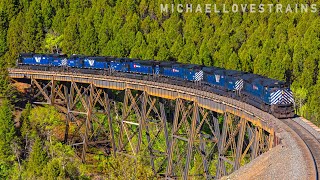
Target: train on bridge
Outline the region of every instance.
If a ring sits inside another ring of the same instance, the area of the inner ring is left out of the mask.
[[[78,55],[73,55],[69,57],[57,54],[42,54],[26,53],[20,55],[16,66],[23,68],[42,70],[69,71],[87,73],[91,73],[116,75],[120,73],[123,75],[130,75],[130,77],[138,77],[145,76],[152,77],[155,81],[159,80],[174,84],[189,85],[191,84],[194,88],[213,92],[220,95],[230,97],[250,104],[262,110],[270,113],[279,118],[289,118],[294,116],[294,101],[293,94],[288,84],[284,82],[272,79],[262,76],[240,71],[231,70],[215,67],[208,67],[200,65],[188,64],[184,64],[168,61],[141,60],[127,58],[103,57],[94,57]]]

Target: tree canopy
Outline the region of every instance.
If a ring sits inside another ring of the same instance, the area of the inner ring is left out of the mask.
[[[0,4],[0,56],[2,67],[13,66],[19,52],[27,52],[50,53],[60,51],[67,54],[102,55],[147,59],[166,60],[172,60],[180,62],[217,66],[260,74],[273,78],[286,81],[291,84],[299,100],[299,89],[306,89],[306,100],[299,104],[299,113],[314,121],[318,121],[320,117],[320,111],[315,106],[319,96],[316,90],[319,85],[320,33],[320,18],[317,13],[306,12],[284,13],[250,13],[246,12],[240,13],[182,13],[174,12],[160,13],[160,6],[161,1],[149,0],[132,0],[128,1],[116,0],[98,0],[90,1],[68,0],[23,0],[19,1],[3,0]],[[232,5],[229,1],[217,0],[213,3]],[[288,4],[292,2],[285,0],[280,0],[276,3]],[[196,0],[187,1],[192,4],[200,3]],[[294,2],[305,4],[305,0],[299,0]],[[266,4],[276,1],[262,1]],[[183,3],[186,1],[173,1],[177,3]],[[320,2],[315,2],[320,7]]]

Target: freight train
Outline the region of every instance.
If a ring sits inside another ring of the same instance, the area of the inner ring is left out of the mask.
[[[64,55],[50,54],[40,54],[26,53],[20,55],[17,64],[20,67],[32,69],[59,70],[76,71],[76,72],[104,74],[104,72],[111,72],[110,75],[124,74],[133,77],[139,77],[144,76],[153,77],[155,81],[165,82],[175,84],[178,82],[183,85],[190,84],[195,88],[209,91],[224,96],[233,98],[250,104],[279,118],[289,118],[294,116],[294,101],[293,94],[288,85],[284,82],[272,79],[262,76],[244,72],[232,70],[228,70],[216,67],[207,67],[199,65],[185,64],[169,61],[158,61],[150,60],[150,61],[126,58],[104,57],[95,57],[76,55],[68,57]]]

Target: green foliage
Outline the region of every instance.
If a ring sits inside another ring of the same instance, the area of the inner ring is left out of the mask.
[[[62,143],[58,142],[53,145],[50,146],[49,149],[51,156],[52,156],[50,161],[49,161],[44,169],[44,171],[47,176],[45,177],[48,179],[67,179],[65,178],[75,179],[80,176],[80,172],[79,172],[78,168],[80,164],[80,161],[75,158],[75,153],[73,149],[68,145],[63,145]]]
[[[43,25],[41,13],[40,9],[41,5],[41,2],[36,1],[32,1],[28,10],[25,14],[24,17],[25,17],[25,21],[22,27],[22,32],[21,36],[22,40],[22,51],[27,52],[41,52],[41,46],[44,34],[43,33]]]
[[[23,111],[22,110],[20,121],[22,124],[21,128],[20,129],[21,135],[24,137],[28,136],[30,132],[30,119],[29,117],[31,112],[31,108],[32,108],[30,103],[28,103]]]
[[[153,175],[153,173],[150,166],[149,167],[149,162],[144,162],[142,157],[138,157],[137,159],[133,159],[129,157],[122,155],[119,154],[116,158],[112,157],[106,157],[102,156],[98,157],[99,161],[101,162],[100,167],[106,174],[106,179],[152,179]]]
[[[12,108],[8,100],[3,100],[1,105],[0,108],[0,179],[4,179],[8,178],[14,159],[14,153],[10,145],[11,144],[13,144],[15,136],[15,131],[12,112]]]
[[[32,151],[30,153],[29,158],[26,165],[26,170],[22,175],[23,179],[36,179],[44,175],[43,171],[42,171],[47,163],[48,159],[47,155],[44,149],[44,147],[42,143],[40,138],[37,137],[32,147]]]
[[[319,95],[320,87],[320,37],[320,18],[317,14],[307,13],[239,13],[219,14],[161,13],[159,7],[161,2],[153,0],[126,1],[112,0],[81,1],[77,0],[0,0],[0,95],[11,100],[15,98],[15,94],[10,85],[5,69],[14,65],[20,52],[56,52],[60,50],[66,54],[107,55],[146,59],[167,60],[172,60],[184,63],[203,64],[209,66],[216,66],[255,73],[286,81],[291,84],[295,97],[297,112],[319,125],[320,113]],[[36,153],[44,153],[44,158],[48,165],[41,165],[41,172],[22,173],[23,177],[30,178],[44,178],[42,174],[48,174],[48,178],[73,178],[72,171],[78,179],[81,176],[75,162],[65,164],[72,155],[68,153],[70,149],[66,152],[61,150],[60,146],[64,148],[53,135],[56,127],[62,126],[59,113],[50,107],[40,107],[32,109],[29,104],[21,116],[22,126],[20,130],[25,153],[23,161],[19,166],[10,162],[17,157],[10,147],[1,145],[15,140],[14,138],[12,116],[9,112],[9,104],[6,110],[4,105],[0,111],[1,127],[6,126],[11,128],[0,129],[0,151],[4,153],[0,157],[0,179],[10,176],[9,169],[14,166],[13,172],[29,171],[27,164],[32,162],[34,166],[37,162],[31,154]],[[131,171],[130,166],[126,164],[118,176],[127,168]],[[100,165],[107,169],[111,170],[112,166]],[[187,2],[196,4],[200,1],[191,0]],[[214,3],[233,3],[218,0]],[[276,3],[290,3],[285,0],[280,0]],[[305,0],[299,0],[294,3],[305,3]],[[38,147],[46,151],[34,151]],[[274,1],[266,1],[263,3],[274,3]],[[57,156],[56,152],[63,153]]]
[[[55,108],[51,106],[47,106],[49,107],[35,107],[30,113],[29,119],[30,121],[30,127],[35,131],[33,132],[37,134],[32,134],[35,136],[39,135],[39,136],[51,138],[52,134],[52,130],[59,125],[62,124],[61,117],[61,116]]]
[[[59,52],[59,49],[61,46],[63,38],[63,35],[57,36],[57,34],[53,33],[47,33],[46,37],[45,38],[45,49],[51,53]]]
[[[64,144],[56,137],[60,132],[53,130],[61,128],[64,129],[61,125],[63,121],[61,116],[54,107],[49,106],[32,108],[31,104],[27,104],[21,115],[20,122],[22,125],[20,129],[21,135],[20,137],[22,142],[21,149],[15,148],[22,154],[16,153],[17,157],[20,158],[17,166],[17,163],[12,167],[9,176],[12,179],[79,179],[80,177],[87,178],[83,173],[81,162],[77,156],[74,149],[71,146]]]

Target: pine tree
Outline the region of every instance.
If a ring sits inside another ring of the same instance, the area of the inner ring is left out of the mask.
[[[7,38],[8,50],[6,54],[6,60],[9,65],[14,65],[18,56],[19,52],[23,52],[22,47],[23,38],[21,37],[23,26],[24,18],[22,13],[19,13],[17,16],[10,21],[8,30],[7,34]]]
[[[2,56],[7,50],[7,38],[6,40],[7,35],[8,23],[9,25],[8,21],[7,16],[4,11],[0,11],[0,56]]]
[[[229,58],[229,59],[226,66],[227,69],[239,70],[241,69],[241,65],[240,60],[238,56],[234,51]]]
[[[12,142],[13,143],[15,136],[15,129],[14,125],[12,112],[12,108],[8,100],[4,100],[3,102],[2,100],[2,105],[0,107],[0,178],[3,179],[7,179],[10,172],[10,169],[13,163],[15,157],[14,156],[13,151],[11,147]]]
[[[32,1],[30,6],[28,10],[25,15],[25,21],[23,27],[22,33],[21,35],[23,40],[22,43],[22,50],[25,52],[41,52],[41,45],[43,38],[43,25],[41,20],[42,18],[40,12],[40,2],[38,1]]]
[[[194,49],[195,47],[193,43],[187,43],[189,44],[185,44],[182,51],[181,52],[178,58],[178,62],[185,63],[190,63],[193,55]]]
[[[66,25],[66,18],[67,20],[66,15],[67,13],[65,9],[58,9],[56,12],[55,16],[52,19],[52,30],[59,35],[60,35],[64,33],[65,23]]]
[[[20,121],[22,125],[20,129],[21,135],[24,140],[24,141],[26,145],[25,147],[27,148],[27,147],[29,144],[30,138],[31,140],[30,134],[31,134],[33,130],[30,124],[30,118],[31,108],[32,110],[31,104],[28,103],[23,111],[21,115]],[[24,149],[26,150],[28,149]]]
[[[177,60],[180,54],[183,49],[184,44],[183,39],[181,35],[177,35],[179,36],[176,39],[176,40],[173,45],[170,49],[170,51],[172,54],[174,58],[175,59]]]
[[[52,19],[54,15],[54,10],[52,6],[51,5],[49,0],[42,0],[41,3],[41,15],[43,16],[41,16],[43,20],[43,27],[46,32],[51,28],[52,23]]]
[[[114,55],[112,54],[107,54],[107,51],[109,50],[106,49],[108,41],[111,39],[112,31],[112,27],[110,21],[111,21],[113,16],[112,15],[112,8],[107,5],[105,7],[106,9],[104,13],[103,20],[102,18],[102,23],[99,29],[98,30],[98,42],[97,46],[99,53],[99,54],[104,55]]]
[[[142,33],[140,32],[138,32],[135,39],[135,43],[133,47],[130,52],[130,56],[128,57],[132,58],[136,58],[145,59],[144,56],[146,54],[145,52],[147,49],[147,45],[145,41],[145,39]]]
[[[44,169],[48,159],[47,155],[44,149],[43,143],[41,141],[39,137],[37,137],[32,147],[32,151],[31,151],[27,162],[26,169],[22,175],[23,179],[37,179],[44,175],[43,169]]]
[[[97,50],[96,44],[98,43],[96,31],[94,27],[93,20],[92,22],[93,18],[92,13],[90,13],[90,9],[86,9],[87,14],[84,14],[80,21],[80,28],[79,26],[80,34],[80,52],[85,55],[97,55],[98,51]]]
[[[64,53],[69,54],[76,54],[80,53],[79,48],[79,35],[78,24],[78,20],[79,16],[75,14],[71,14],[67,19],[66,23],[66,27],[64,28],[64,32],[63,36],[64,38],[62,44],[62,46]]]
[[[200,45],[199,55],[199,59],[202,63],[203,64],[207,66],[211,66],[213,63],[211,57],[211,53],[210,55],[209,49],[207,43],[207,41],[205,40],[203,40],[201,46]]]

